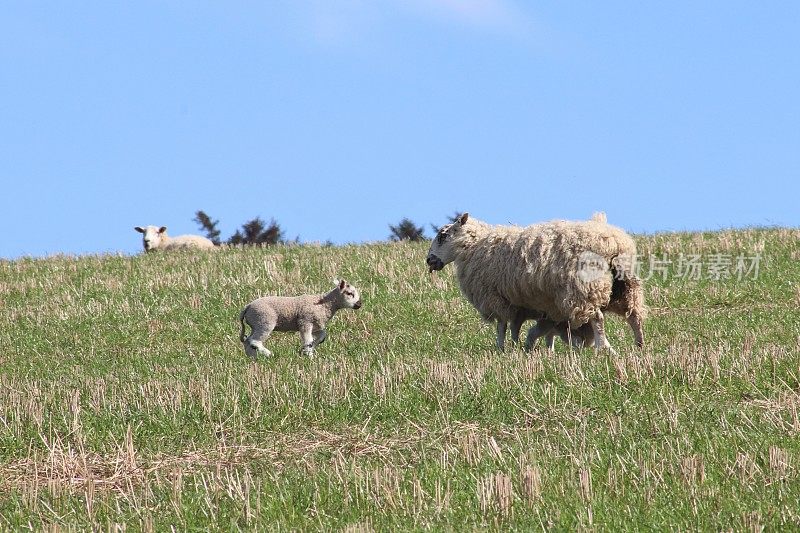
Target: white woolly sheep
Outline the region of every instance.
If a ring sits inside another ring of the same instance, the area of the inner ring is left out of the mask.
[[[632,264],[636,251],[634,241],[622,230],[599,220],[574,222],[554,221],[522,228],[511,226],[492,226],[471,218],[465,212],[453,223],[442,227],[431,245],[426,261],[431,271],[440,270],[455,261],[457,278],[462,292],[484,319],[497,321],[497,347],[502,350],[508,323],[515,325],[528,309],[541,313],[554,324],[567,323],[574,331],[587,323],[591,325],[595,348],[611,348],[604,331],[604,310],[625,316],[634,333],[637,346],[643,345],[642,322],[645,311],[641,283],[632,274]]]
[[[327,323],[339,309],[345,308],[360,309],[362,302],[358,290],[344,280],[335,280],[336,285],[334,289],[324,295],[306,295],[290,297],[274,296],[261,297],[249,303],[240,313],[240,339],[247,355],[255,359],[258,353],[269,357],[271,353],[263,344],[273,331],[298,331],[301,339],[301,352],[305,355],[313,355],[315,347],[325,341],[327,334],[325,328]],[[245,336],[245,322],[251,327],[250,336]]]
[[[145,227],[133,227],[136,231],[143,234],[143,246],[146,253],[157,249],[166,250],[195,249],[210,249],[214,248],[214,243],[210,240],[204,237],[197,235],[184,235],[173,237],[167,236],[167,228],[149,225]]]
[[[578,349],[590,346],[593,335],[593,329],[589,323],[584,324],[576,329],[569,328],[566,321],[557,323],[546,318],[542,312],[528,310],[519,310],[515,318],[511,323],[511,338],[517,344],[519,340],[519,332],[524,321],[528,319],[537,319],[537,324],[529,329],[524,348],[529,351],[540,337],[545,337],[545,345],[550,351],[554,350],[554,344],[555,336],[559,336],[564,343]],[[626,317],[639,307],[644,308],[643,301],[643,295],[639,280],[631,275],[627,287],[617,284],[612,286],[612,296],[608,306],[602,309],[603,313],[609,311]],[[604,212],[596,212],[590,219],[595,222],[608,223]],[[633,332],[641,334],[641,323]],[[637,337],[637,344],[641,345],[641,337]]]

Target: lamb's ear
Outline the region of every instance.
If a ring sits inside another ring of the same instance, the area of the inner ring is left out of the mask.
[[[140,233],[145,233],[145,229],[137,226],[138,227],[134,227],[134,230]]]
[[[163,226],[159,228],[158,233],[163,233],[167,231],[167,227],[165,226]]]
[[[459,221],[461,225],[463,225],[467,222],[469,215],[469,214],[470,213],[466,212],[459,217]]]
[[[346,281],[343,279],[339,281],[339,286],[338,284],[339,290],[344,290],[344,289],[346,285]]]

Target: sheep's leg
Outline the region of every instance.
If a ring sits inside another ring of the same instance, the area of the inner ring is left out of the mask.
[[[605,334],[603,313],[599,310],[597,310],[594,318],[590,319],[590,323],[592,327],[594,335],[595,350],[608,349],[612,354],[616,355],[616,353],[608,341]]]
[[[497,334],[496,343],[498,351],[504,351],[505,338],[508,324],[505,320],[497,319]]]
[[[537,321],[536,326],[531,327],[528,331],[525,346],[526,351],[530,351],[539,338],[548,334],[552,329],[554,325],[552,321],[545,319],[541,319]],[[550,341],[548,345],[552,344]]]
[[[312,324],[300,326],[299,331],[300,336],[301,340],[301,351],[302,355],[313,356],[315,344],[314,343],[314,337],[312,331]]]
[[[256,359],[257,355],[260,354],[265,357],[269,357],[273,354],[262,344],[270,335],[275,327],[267,325],[267,326],[254,327],[251,333],[243,342],[246,354],[252,359]]]
[[[634,309],[626,319],[634,334],[635,342],[638,347],[643,347],[644,343],[643,335],[642,320],[640,314]]]
[[[522,312],[518,312],[515,316],[511,323],[511,329],[510,333],[511,339],[515,344],[519,343],[520,330],[525,320],[525,314]]]
[[[315,347],[324,342],[327,338],[327,334],[325,329],[318,330],[320,331],[313,332],[313,346]]]

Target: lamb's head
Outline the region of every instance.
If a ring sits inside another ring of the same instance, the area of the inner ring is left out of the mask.
[[[334,290],[338,297],[339,307],[346,308],[359,309],[362,305],[362,303],[358,289],[349,283],[342,279],[343,280],[334,280],[336,287]]]
[[[462,231],[469,217],[469,213],[462,213],[453,223],[445,225],[439,230],[432,243],[426,259],[430,272],[441,270],[455,259],[454,241]]]
[[[161,245],[163,237],[166,237],[167,233],[166,232],[167,228],[163,226],[159,227],[150,225],[145,227],[134,227],[135,230],[143,234],[143,246],[145,251],[148,252],[158,248]]]

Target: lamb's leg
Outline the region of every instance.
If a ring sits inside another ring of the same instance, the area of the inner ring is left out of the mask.
[[[570,329],[568,328],[570,340],[568,341],[574,349],[580,349],[584,348],[587,344],[587,339],[581,335],[580,331]]]
[[[505,339],[508,323],[504,320],[497,319],[497,332],[496,345],[498,350],[502,352],[504,348]]]
[[[299,332],[301,340],[301,355],[313,356],[314,352],[314,339],[312,331],[312,324],[306,325],[300,325]]]
[[[313,332],[313,346],[315,347],[324,342],[327,338],[327,334],[325,329],[321,329],[321,330]]]
[[[634,334],[635,342],[638,347],[643,347],[644,343],[643,334],[642,320],[640,314],[634,309],[626,319]]]
[[[578,343],[577,347],[582,348],[589,347],[591,344],[593,339],[594,333],[591,323],[586,323],[579,328],[573,332],[577,339],[578,339]]]
[[[553,328],[554,324],[551,320],[545,319],[539,319],[536,324],[536,326],[531,327],[528,331],[525,346],[526,351],[530,351],[535,343],[539,338],[548,334]],[[552,341],[548,341],[548,347],[554,343]]]
[[[563,342],[575,349],[582,349],[585,345],[586,339],[581,334],[580,329],[571,329],[566,321],[558,325],[558,333]],[[590,330],[591,331],[591,326],[589,326]]]
[[[550,330],[545,336],[545,344],[548,350],[550,351],[554,351],[555,341],[555,336],[553,330]]]
[[[250,358],[256,360],[258,353],[265,357],[269,357],[273,354],[265,347],[263,343],[270,335],[274,329],[274,325],[267,325],[265,326],[258,326],[254,327],[251,333],[243,342],[244,348],[246,353]]]
[[[595,317],[590,320],[594,335],[595,350],[608,349],[612,354],[616,355],[616,353],[606,338],[604,327],[604,317],[602,312],[598,309],[595,313]]]

